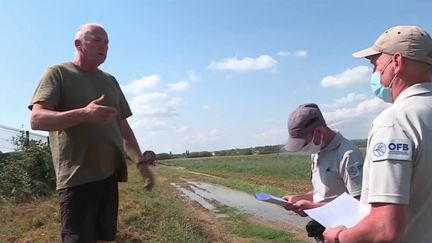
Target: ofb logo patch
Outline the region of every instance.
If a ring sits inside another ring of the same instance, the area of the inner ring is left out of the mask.
[[[412,141],[408,139],[387,139],[389,140],[380,141],[376,142],[371,148],[370,155],[372,161],[391,160],[403,160],[408,161],[412,159],[412,152],[413,150]]]
[[[374,156],[378,157],[382,157],[385,154],[386,150],[386,144],[380,142],[380,143],[375,144],[374,149],[373,147],[373,152]]]

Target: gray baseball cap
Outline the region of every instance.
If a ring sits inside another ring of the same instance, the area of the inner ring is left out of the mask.
[[[305,143],[305,138],[307,134],[311,133],[314,129],[320,125],[324,125],[326,124],[322,114],[317,104],[311,103],[307,104],[303,104],[297,107],[290,115],[288,121],[288,131],[289,135],[287,143],[284,147],[285,150],[289,152],[298,152],[304,147]]]
[[[407,58],[427,63],[432,65],[432,40],[430,35],[423,29],[417,26],[395,26],[385,31],[375,42],[372,46],[363,50],[353,53],[352,55],[357,58],[369,57],[377,54],[384,53],[391,55],[398,53]]]

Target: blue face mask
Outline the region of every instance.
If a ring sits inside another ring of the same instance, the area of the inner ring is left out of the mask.
[[[391,58],[389,61],[381,72],[377,71],[375,72],[371,75],[370,86],[375,96],[381,99],[385,102],[389,103],[393,103],[392,92],[391,86],[396,76],[393,78],[388,87],[383,86],[381,82],[381,75],[387,67],[391,62]]]
[[[381,82],[381,76],[380,72],[374,72],[371,77],[370,84],[370,86],[375,96],[381,99],[385,102],[390,103],[394,102],[393,101],[392,95],[391,88],[387,87],[384,87]]]

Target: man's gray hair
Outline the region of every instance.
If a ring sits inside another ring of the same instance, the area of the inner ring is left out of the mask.
[[[86,37],[86,34],[91,30],[95,28],[100,28],[104,29],[104,28],[101,24],[97,23],[88,23],[80,26],[76,34],[75,39],[75,40],[79,40],[84,41]]]

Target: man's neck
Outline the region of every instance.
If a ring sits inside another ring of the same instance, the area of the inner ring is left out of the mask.
[[[77,68],[83,71],[88,72],[96,72],[100,69],[98,69],[98,65],[96,65],[83,61],[83,59],[77,58],[75,58],[72,62]]]
[[[328,147],[327,146],[334,138],[336,135],[336,131],[335,133],[332,129],[328,128],[327,129],[326,135],[324,135],[323,140],[324,144],[322,148]]]

